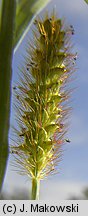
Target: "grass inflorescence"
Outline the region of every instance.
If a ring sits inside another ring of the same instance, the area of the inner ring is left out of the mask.
[[[49,19],[48,15],[42,20],[38,19],[34,21],[35,29],[33,32],[34,36],[33,43],[27,46],[26,69],[22,69],[20,85],[17,88],[16,93],[18,116],[18,120],[20,129],[17,133],[18,139],[18,143],[11,147],[13,155],[15,155],[16,161],[21,167],[21,171],[31,177],[34,186],[34,181],[39,181],[49,174],[56,172],[57,165],[61,158],[62,151],[61,148],[62,144],[66,141],[65,136],[66,130],[66,119],[69,113],[69,108],[66,104],[66,101],[68,101],[70,92],[68,89],[68,84],[69,78],[75,70],[75,66],[74,62],[76,59],[76,55],[72,53],[71,48],[70,37],[74,34],[74,30],[72,26],[65,27],[63,21],[59,19],[53,14]]]

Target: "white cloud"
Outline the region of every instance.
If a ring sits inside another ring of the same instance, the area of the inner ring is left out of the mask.
[[[81,196],[82,194],[83,189],[87,186],[86,185],[85,183],[75,182],[70,182],[62,181],[64,182],[60,181],[62,182],[58,181],[46,180],[47,181],[42,181],[41,188],[41,192],[40,196],[41,195],[40,199],[45,200],[43,199],[48,200],[62,200],[69,199],[73,196]]]

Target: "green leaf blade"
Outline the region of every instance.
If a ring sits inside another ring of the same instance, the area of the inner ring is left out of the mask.
[[[1,189],[3,181],[6,168],[7,161],[8,157],[8,138],[9,126],[10,108],[10,100],[11,94],[10,90],[11,86],[11,72],[12,62],[13,44],[14,27],[15,17],[16,5],[16,1],[14,0],[13,1],[7,0],[3,0],[2,11],[1,22],[0,41],[0,189]]]

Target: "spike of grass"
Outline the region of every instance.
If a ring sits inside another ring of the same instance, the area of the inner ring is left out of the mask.
[[[20,171],[27,174],[32,180],[32,199],[37,199],[39,191],[39,184],[40,180],[50,174],[53,174],[56,170],[57,165],[61,158],[62,152],[61,147],[65,140],[64,135],[66,132],[66,122],[65,120],[70,108],[66,108],[66,102],[69,97],[68,91],[66,90],[67,82],[70,76],[74,70],[74,65],[73,63],[75,55],[72,53],[70,43],[70,38],[72,31],[69,26],[68,28],[64,27],[63,21],[59,19],[54,15],[49,19],[48,15],[42,20],[35,20],[35,25],[34,38],[33,45],[27,45],[26,68],[22,69],[21,77],[21,81],[16,94],[17,104],[17,109],[19,113],[18,119],[19,125],[19,131],[17,131],[17,135],[18,143],[11,147],[13,151],[16,161],[18,165],[21,169]]]

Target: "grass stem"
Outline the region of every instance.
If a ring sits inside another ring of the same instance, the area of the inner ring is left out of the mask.
[[[32,181],[32,197],[31,195],[32,200],[39,200],[39,190],[40,180],[36,178],[33,178]]]

